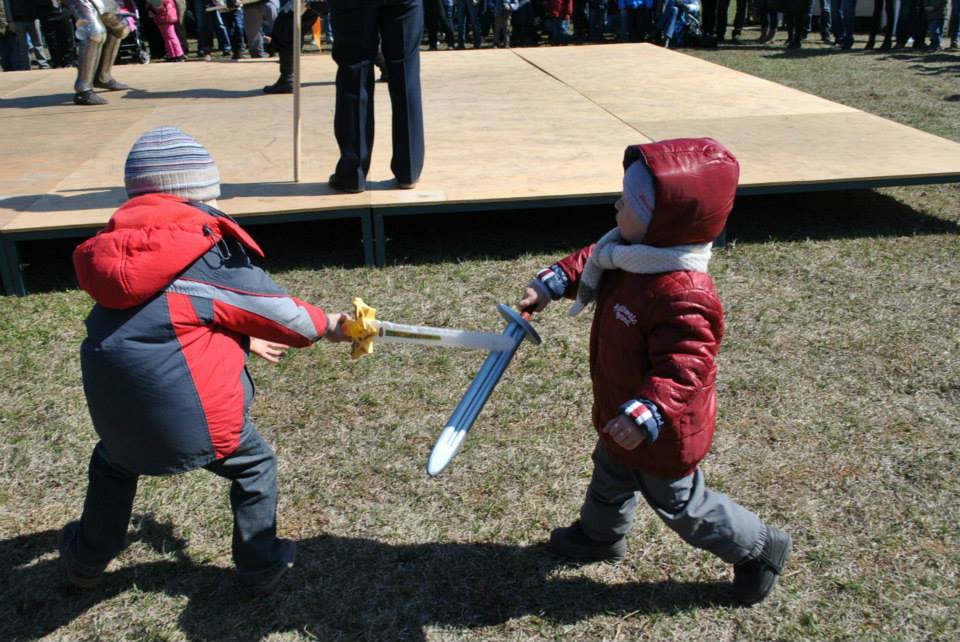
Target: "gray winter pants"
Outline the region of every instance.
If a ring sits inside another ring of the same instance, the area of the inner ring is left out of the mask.
[[[276,461],[273,453],[249,419],[244,426],[240,445],[234,453],[203,467],[208,470],[231,481],[230,500],[234,515],[233,558],[243,584],[256,585],[273,576],[279,568],[293,561],[293,544],[276,538],[276,506],[277,502]],[[124,548],[139,476],[110,461],[106,446],[101,442],[94,448],[89,467],[89,483],[80,526],[72,542],[64,542],[62,552],[68,563],[90,574],[98,573]]]
[[[619,463],[608,454],[602,442],[598,440],[593,456],[594,470],[580,517],[582,527],[589,536],[599,541],[615,541],[628,533],[633,523],[639,499],[641,495],[665,524],[691,545],[708,551],[729,563],[736,563],[760,553],[766,540],[766,527],[758,516],[742,507],[723,494],[707,488],[699,468],[686,477],[670,479],[649,475]]]

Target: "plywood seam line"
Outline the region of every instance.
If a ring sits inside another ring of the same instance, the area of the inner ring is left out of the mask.
[[[514,48],[509,51],[534,68],[571,90],[599,108],[609,115],[629,128],[635,131],[649,140],[655,140],[655,138],[647,134],[606,107],[581,91],[576,87],[558,77],[532,61],[521,54]]]

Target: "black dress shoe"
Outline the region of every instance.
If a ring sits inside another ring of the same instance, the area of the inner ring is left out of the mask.
[[[340,181],[335,174],[331,174],[328,180],[328,185],[335,190],[346,193],[360,193],[364,191],[364,189],[358,186],[348,186]]]

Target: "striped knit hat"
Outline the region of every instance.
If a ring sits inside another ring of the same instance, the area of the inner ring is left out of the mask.
[[[160,192],[176,195],[189,200],[206,201],[218,198],[220,194],[220,179],[218,170],[208,151],[194,138],[174,127],[158,127],[147,132],[135,142],[128,155],[125,166],[125,187],[129,198],[144,194]]]

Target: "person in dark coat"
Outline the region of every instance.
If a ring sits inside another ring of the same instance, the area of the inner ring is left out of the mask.
[[[724,330],[722,305],[707,270],[713,241],[723,229],[738,185],[739,165],[731,153],[716,141],[705,138],[671,140],[629,147],[624,158],[623,196],[617,201],[617,226],[600,240],[541,270],[525,289],[517,307],[524,310],[541,310],[553,299],[577,297],[570,314],[575,315],[593,301],[596,305],[590,338],[590,369],[593,388],[593,426],[599,437],[593,453],[593,474],[578,521],[550,533],[549,547],[561,555],[577,562],[620,561],[626,554],[626,540],[641,496],[667,526],[692,546],[707,550],[733,566],[735,595],[744,605],[759,602],[770,593],[790,553],[791,538],[726,496],[707,487],[700,463],[711,447],[716,419],[716,358]]]
[[[453,49],[455,45],[454,35],[455,31],[452,21],[452,17],[448,15],[443,0],[424,0],[424,5],[425,25],[428,36],[428,45],[430,50],[438,50],[438,35],[441,30],[444,34],[444,38],[448,49]]]
[[[84,390],[93,426],[100,439],[91,455],[86,499],[80,520],[68,524],[61,533],[59,548],[69,581],[79,587],[92,587],[102,581],[107,564],[123,549],[139,475],[172,475],[202,468],[231,481],[230,499],[234,517],[232,550],[241,585],[254,594],[270,593],[294,563],[295,545],[276,534],[277,460],[249,416],[255,388],[245,366],[250,352],[275,363],[289,346],[306,347],[323,338],[344,341],[341,318],[289,295],[249,260],[248,254],[263,255],[255,241],[232,219],[215,208],[220,186],[218,169],[202,144],[176,128],[162,127],[147,132],[132,147],[125,166],[125,186],[130,200],[114,213],[106,227],[75,250],[73,258],[79,284],[96,302],[86,320],[87,334],[80,351]]]
[[[785,45],[786,49],[799,49],[802,45],[802,41],[807,37],[807,27],[809,19],[808,15],[809,9],[809,0],[778,0],[779,7],[784,15],[784,22],[788,32],[788,39]]]

